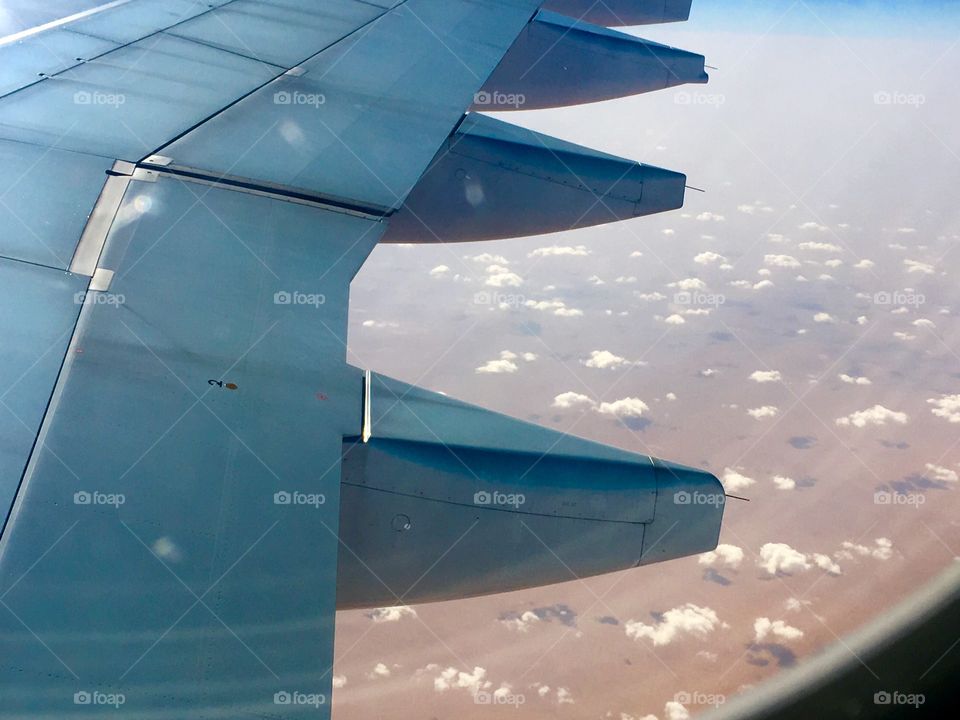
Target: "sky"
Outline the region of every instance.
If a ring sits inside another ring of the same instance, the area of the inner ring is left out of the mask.
[[[500,119],[611,153],[687,173],[692,190],[682,210],[607,226],[526,239],[443,246],[378,247],[352,284],[350,362],[548,427],[708,469],[750,503],[729,503],[717,552],[593,579],[479,599],[338,616],[335,708],[338,718],[367,717],[550,717],[676,720],[697,715],[789,668],[884,612],[956,561],[960,553],[957,491],[960,468],[960,295],[954,278],[960,258],[960,214],[956,201],[960,151],[954,71],[960,56],[957,3],[713,2],[696,2],[688,24],[630,29],[634,34],[703,53],[711,67],[711,83],[576,108],[500,114]],[[485,691],[513,698],[516,710],[477,703]],[[620,401],[620,417],[597,412],[598,403]],[[475,301],[492,292],[505,300],[497,307]],[[676,302],[687,291],[695,303]]]

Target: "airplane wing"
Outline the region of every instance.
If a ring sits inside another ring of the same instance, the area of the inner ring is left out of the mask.
[[[451,242],[514,236],[629,218],[682,206],[684,175],[588,150],[465,111],[485,107],[554,107],[704,80],[702,57],[589,24],[589,2],[522,0],[116,0],[98,5],[71,1],[72,14],[52,17],[37,9],[35,25],[0,40],[0,495],[0,718],[64,718],[110,710],[135,718],[329,717],[335,609],[461,597],[585,576],[712,549],[719,530],[723,491],[712,475],[521,423],[348,365],[345,361],[349,283],[377,242]],[[690,2],[625,0],[607,6],[629,23],[685,19]]]

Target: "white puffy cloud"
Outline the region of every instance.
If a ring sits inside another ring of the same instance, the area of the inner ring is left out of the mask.
[[[585,245],[579,245],[574,247],[553,245],[554,246],[540,247],[528,253],[528,257],[571,256],[586,256],[590,254]]]
[[[927,473],[935,480],[943,482],[949,482],[953,483],[958,481],[958,473],[951,469],[932,463],[926,463],[925,466]]]
[[[408,606],[394,606],[388,607],[376,608],[364,614],[375,623],[397,622],[404,617],[417,617],[416,611],[412,608]]]
[[[884,561],[889,560],[893,555],[893,548],[892,541],[884,537],[874,539],[873,547],[850,541],[844,541],[841,545],[841,550],[834,554],[837,558],[844,559],[852,559],[856,557],[870,557],[877,560]]]
[[[875,264],[872,260],[864,258],[858,261],[853,267],[856,269],[869,269],[874,268]]]
[[[837,258],[828,260],[824,263],[827,267],[831,268],[835,268],[839,267],[843,265],[843,260]]]
[[[678,314],[673,314],[668,316],[663,320],[666,324],[675,325],[682,325],[686,323],[686,321],[682,315]]]
[[[528,610],[516,617],[503,618],[499,621],[507,627],[512,630],[522,633],[528,632],[531,626],[540,622],[540,618],[533,612]]]
[[[668,287],[675,288],[685,291],[702,290],[706,290],[707,286],[705,282],[698,278],[685,278],[668,284]]]
[[[703,377],[711,377],[719,373],[715,368],[706,368],[698,373]]]
[[[691,636],[703,640],[721,624],[713,609],[698,606],[692,603],[687,603],[679,607],[666,611],[659,620],[651,624],[630,620],[624,624],[626,636],[636,640],[649,639],[656,646],[666,645],[685,636]]]
[[[913,320],[912,325],[916,327],[935,328],[936,326],[934,322],[928,319],[924,318]]]
[[[792,490],[796,488],[796,482],[791,478],[779,475],[775,475],[772,480],[778,490]]]
[[[450,268],[446,265],[438,265],[429,271],[429,275],[433,277],[441,277],[446,275],[450,272]]]
[[[708,265],[717,262],[727,262],[727,258],[713,251],[705,251],[698,254],[693,258],[694,262],[703,265]]]
[[[766,405],[756,408],[748,409],[747,413],[755,419],[760,420],[774,417],[779,414],[779,408],[771,405]]]
[[[928,274],[932,274],[936,271],[933,265],[910,259],[904,259],[903,263],[906,267],[908,273]]]
[[[811,566],[807,556],[784,543],[766,543],[761,547],[758,561],[758,565],[772,575],[779,573],[789,574],[809,569]]]
[[[861,376],[853,376],[846,374],[839,374],[839,379],[845,383],[859,385],[870,385],[871,381],[867,377]]]
[[[773,267],[796,268],[801,266],[801,263],[795,258],[791,256],[783,254],[768,254],[764,256],[764,261],[766,265]]]
[[[465,259],[471,260],[476,262],[485,264],[502,265],[504,266],[509,265],[509,262],[504,256],[491,254],[486,252],[477,255],[469,256],[464,256]]]
[[[769,280],[762,280],[752,285],[752,290],[760,290],[765,289],[770,287],[774,287],[774,283]]]
[[[835,253],[842,252],[842,248],[832,243],[820,242],[801,242],[798,246],[799,249],[813,251],[818,251]]]
[[[567,307],[564,301],[558,299],[554,299],[549,301],[539,301],[527,300],[525,306],[539,311],[550,312],[557,316],[564,317],[578,317],[583,315],[582,310],[574,308]]]
[[[614,282],[620,284],[629,284],[636,283],[639,279],[635,276],[618,276]]]
[[[644,412],[649,410],[649,407],[640,399],[633,397],[627,397],[622,399],[611,402],[603,402],[595,409],[602,414],[612,415],[620,418],[641,417]]]
[[[768,617],[758,617],[754,623],[754,631],[755,633],[754,642],[759,643],[763,642],[769,637],[785,640],[794,640],[803,637],[803,632],[797,628],[791,626],[780,620],[771,621]]]
[[[485,280],[485,285],[492,287],[519,287],[524,283],[521,277],[504,266],[493,264],[486,268],[488,276]]]
[[[715,550],[704,553],[700,555],[698,560],[699,564],[707,566],[723,566],[735,569],[740,566],[744,558],[744,552],[742,548],[731,544],[719,544]]]
[[[814,322],[821,323],[835,323],[836,319],[828,313],[824,312],[817,312],[813,318]]]
[[[840,566],[831,559],[828,555],[816,553],[811,556],[814,563],[821,569],[832,575],[838,575],[842,574]]]
[[[666,295],[656,291],[652,293],[635,293],[634,296],[639,300],[646,302],[658,301],[666,299]]]
[[[595,404],[593,400],[587,396],[582,394],[570,391],[558,395],[554,398],[553,407],[565,409],[581,406],[592,406]]]
[[[806,222],[798,226],[799,229],[804,230],[816,230],[822,232],[828,231],[826,230],[830,229],[826,226],[816,222],[810,221],[811,222]]]
[[[707,211],[701,213],[696,216],[696,220],[704,222],[712,221],[715,222],[721,222],[725,221],[725,217],[722,215]]]
[[[519,368],[515,361],[518,358],[516,354],[508,350],[501,351],[499,359],[489,360],[483,365],[476,368],[475,372],[479,374],[496,374],[513,373],[517,372]]]
[[[569,689],[565,687],[559,687],[557,690],[556,699],[558,704],[562,705],[565,704],[574,704],[575,702]]]
[[[776,370],[771,370],[763,371],[759,370],[754,372],[748,377],[758,383],[777,382],[781,380],[781,373]]]
[[[380,329],[385,328],[395,328],[400,327],[398,323],[390,321],[379,321],[370,319],[363,321],[362,326],[368,328],[376,328]]]
[[[347,683],[347,679],[345,675],[334,675],[332,679],[332,687],[335,689],[343,688]]]
[[[391,674],[391,669],[381,662],[375,665],[373,669],[369,672],[367,674],[368,679],[375,679],[389,677]]]
[[[724,473],[721,479],[724,489],[728,492],[737,492],[755,484],[756,480],[742,474],[733,468],[728,467],[724,469]]]
[[[906,424],[908,420],[907,414],[889,409],[881,405],[877,404],[870,408],[852,413],[846,417],[837,418],[835,422],[839,426],[848,426],[852,425],[859,428],[865,427],[868,425],[886,425],[888,421],[894,422],[898,424]]]
[[[481,690],[489,690],[493,685],[487,678],[487,670],[478,666],[471,672],[461,671],[453,667],[449,667],[441,671],[434,679],[434,688],[436,692],[444,692],[455,689],[465,689],[474,699]],[[431,663],[423,670],[435,670],[439,667]]]
[[[615,369],[623,366],[633,364],[623,357],[606,350],[595,350],[590,352],[590,358],[582,362],[588,367],[599,369]]]
[[[689,720],[690,714],[686,707],[680,703],[675,701],[668,701],[665,705],[664,712],[665,716],[665,720]]]

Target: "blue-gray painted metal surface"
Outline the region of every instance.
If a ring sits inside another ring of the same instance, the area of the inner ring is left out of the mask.
[[[85,224],[106,179],[105,173],[114,162],[107,158],[10,141],[0,141],[0,256],[61,269],[68,268]]]
[[[686,178],[683,174],[619,158],[545,136],[477,113],[468,115],[456,133],[445,143],[402,207],[392,218],[383,242],[459,242],[533,235],[608,223],[678,208],[683,206]]]
[[[306,73],[300,76],[284,75],[161,151],[177,165],[299,188],[340,201],[351,201],[375,208],[397,209],[538,4],[536,0],[486,0],[482,2],[432,2],[428,0],[410,0],[302,65]]]
[[[528,110],[582,104],[654,91],[687,83],[706,83],[709,79],[704,69],[704,59],[701,55],[653,42],[542,10],[522,32],[477,96],[473,110],[500,111]]]
[[[0,309],[0,446],[0,525],[5,521],[32,449],[80,309],[87,278],[35,265],[0,259],[0,283],[4,296]]]
[[[0,96],[39,81],[41,74],[54,74],[79,64],[78,58],[89,58],[116,48],[119,44],[108,40],[78,33],[65,29],[56,29],[44,33],[40,36],[31,36],[14,43],[0,46]]]
[[[29,38],[9,49],[8,85],[25,81],[24,68],[55,74],[0,98],[1,191],[25,213],[27,232],[2,237],[0,279],[10,291],[0,321],[12,344],[0,349],[7,413],[0,422],[0,507],[14,503],[0,543],[0,677],[0,718],[71,717],[106,709],[112,717],[328,717],[335,608],[458,598],[586,576],[706,551],[716,545],[725,496],[714,476],[507,418],[344,363],[349,281],[388,226],[400,233],[413,205],[451,203],[446,214],[424,207],[422,216],[449,241],[568,229],[682,205],[683,175],[638,164],[464,112],[540,4],[536,0],[348,1],[312,5],[302,0],[129,0],[46,31],[57,49],[46,57]],[[606,11],[571,0],[551,0],[594,21],[681,19],[689,0],[607,0]],[[78,256],[100,290],[74,298],[90,278],[63,272],[113,160],[138,160],[102,193]],[[562,214],[588,197],[603,208],[575,221]],[[72,49],[96,56],[69,67]],[[64,31],[97,39],[84,49]],[[281,75],[286,66],[313,53],[301,66]],[[593,28],[591,41],[615,35]]]
[[[156,182],[132,181],[105,250],[99,267],[116,271],[109,290],[84,305],[70,352],[4,537],[0,559],[0,633],[7,662],[0,671],[1,715],[70,714],[87,710],[74,704],[74,693],[123,693],[125,717],[205,715],[299,717],[317,709],[275,705],[275,692],[330,693],[342,437],[360,432],[362,374],[345,364],[348,283],[380,236],[380,222],[292,203],[160,177]]]
[[[689,18],[692,0],[544,0],[543,7],[571,17],[604,26],[622,26],[651,24],[684,21]]]

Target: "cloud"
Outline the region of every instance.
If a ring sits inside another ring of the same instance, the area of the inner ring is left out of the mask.
[[[775,475],[772,480],[778,490],[792,490],[796,488],[796,482],[791,478],[779,475]]]
[[[759,370],[754,372],[748,377],[758,383],[777,382],[781,380],[781,373],[776,370],[763,371]]]
[[[904,259],[903,263],[907,268],[907,273],[932,274],[935,272],[934,266],[929,264],[914,260],[908,259]]]
[[[932,463],[926,463],[925,466],[927,472],[931,475],[934,480],[942,482],[949,482],[953,483],[958,482],[958,473],[951,469]]]
[[[860,376],[852,376],[845,374],[839,374],[839,379],[845,383],[851,384],[862,385],[868,385],[872,384],[870,380],[866,377]]]
[[[812,557],[813,562],[820,568],[832,575],[838,575],[842,574],[840,566],[831,559],[828,555],[820,554],[813,554]]]
[[[934,322],[928,319],[924,318],[913,320],[912,325],[916,327],[935,328],[936,326]]]
[[[804,230],[816,230],[821,232],[825,232],[829,229],[828,227],[819,223],[810,221],[812,222],[806,222],[798,226],[799,229]],[[801,243],[802,246],[805,243]]]
[[[394,606],[373,609],[364,614],[375,623],[397,622],[404,617],[417,617],[416,611],[412,608],[408,606]]]
[[[836,319],[828,313],[824,312],[817,312],[813,318],[814,322],[819,323],[835,323]]]
[[[464,256],[464,258],[473,261],[486,264],[502,265],[504,266],[509,265],[509,261],[502,255],[494,255],[486,252],[477,255],[469,256]]]
[[[368,328],[395,328],[400,327],[398,323],[390,321],[379,321],[370,319],[363,321],[362,326]]]
[[[590,358],[582,362],[585,366],[598,369],[614,369],[619,368],[625,365],[631,365],[632,363],[624,358],[609,351],[605,350],[595,350],[590,352]]]
[[[518,371],[519,367],[514,361],[518,356],[509,350],[505,350],[500,352],[500,358],[488,361],[483,365],[474,369],[477,374],[495,374],[514,373]]]
[[[488,275],[485,281],[485,286],[496,287],[518,287],[523,284],[523,280],[520,276],[501,265],[494,264],[485,268]]]
[[[533,611],[526,611],[516,617],[511,617],[501,618],[499,621],[507,627],[512,630],[522,633],[527,633],[532,625],[540,622],[540,618]]]
[[[675,701],[668,701],[665,705],[664,711],[665,715],[665,720],[689,720],[690,714],[686,707],[680,703]]]
[[[694,262],[703,265],[708,265],[717,262],[727,262],[727,258],[713,251],[707,251],[700,253],[693,258]]]
[[[706,368],[698,373],[703,377],[712,377],[720,372],[713,368]]]
[[[864,258],[858,261],[853,267],[856,269],[869,269],[874,268],[875,264],[872,260]]]
[[[639,279],[635,276],[619,276],[615,279],[615,283],[622,284],[629,284],[636,283]]]
[[[764,642],[768,637],[772,636],[777,639],[788,640],[794,640],[803,637],[804,633],[800,630],[787,624],[781,620],[772,621],[766,617],[758,617],[754,623],[754,630],[755,634],[754,641],[756,643]]]
[[[775,575],[779,573],[790,574],[809,569],[811,565],[806,555],[783,543],[766,543],[761,547],[758,562],[758,566],[764,569],[771,575]]]
[[[831,243],[819,242],[811,242],[801,242],[798,246],[798,248],[804,250],[825,252],[838,253],[843,251],[841,247]]]
[[[731,544],[719,544],[715,550],[704,553],[700,555],[698,560],[699,564],[707,566],[713,566],[715,565],[728,567],[734,569],[739,568],[744,558],[744,552],[742,548]]]
[[[682,315],[677,314],[673,314],[663,319],[666,324],[677,325],[681,325],[686,323],[686,321]]]
[[[782,254],[768,254],[764,256],[764,261],[766,265],[774,267],[795,268],[800,267],[801,263],[795,258],[791,256]]]
[[[565,704],[574,704],[575,702],[568,688],[562,687],[558,687],[556,697],[557,703],[562,705]]]
[[[347,679],[345,675],[334,675],[332,679],[332,687],[335,689],[343,688],[347,683]]]
[[[906,424],[908,420],[907,414],[889,409],[881,405],[877,404],[870,408],[852,413],[850,415],[836,419],[835,423],[839,426],[848,426],[852,425],[859,428],[862,428],[868,425],[876,425],[880,426],[885,425],[890,421],[900,424]]]
[[[434,679],[434,690],[440,693],[455,689],[465,689],[474,699],[481,690],[487,690],[492,687],[492,683],[487,679],[487,672],[485,668],[477,666],[470,672],[461,671],[453,667],[449,667],[441,671]],[[439,669],[434,663],[424,668],[425,671]]]
[[[438,265],[429,271],[429,275],[433,277],[440,277],[444,276],[449,273],[450,269],[447,265]]]
[[[367,674],[368,679],[375,679],[389,677],[391,674],[391,669],[381,662],[375,665],[373,669],[369,672]]]
[[[837,558],[844,559],[852,559],[857,556],[862,557],[870,557],[877,560],[886,561],[890,559],[893,555],[893,548],[892,541],[884,537],[876,538],[872,547],[861,544],[851,541],[844,541],[841,545],[841,550],[834,554]]]
[[[724,473],[721,479],[724,489],[728,492],[737,492],[755,484],[755,480],[742,474],[734,469],[728,467],[724,469]]]
[[[773,417],[779,414],[779,408],[771,405],[766,405],[756,408],[748,409],[747,413],[756,420],[760,420]]]
[[[700,607],[690,602],[679,607],[668,610],[654,624],[646,624],[640,621],[629,620],[624,624],[626,635],[634,640],[650,639],[656,647],[666,645],[685,636],[690,636],[703,640],[719,626],[720,622],[715,612],[707,607]]]
[[[554,299],[549,301],[540,301],[526,300],[525,306],[539,311],[550,312],[557,316],[564,317],[578,317],[583,315],[582,310],[567,307],[564,301],[558,299]]]
[[[706,290],[708,285],[698,278],[685,278],[669,284],[668,287],[675,288],[685,291],[702,290]]]
[[[554,246],[540,247],[528,253],[528,257],[572,256],[586,256],[590,254],[585,245],[579,245],[574,247],[553,245]]]
[[[592,399],[585,395],[570,391],[558,395],[554,398],[553,407],[565,409],[581,406],[592,406],[595,404]]]
[[[702,222],[706,222],[710,221],[717,222],[721,222],[725,221],[725,216],[706,211],[701,213],[697,215],[695,219]]]
[[[667,296],[659,292],[654,292],[652,293],[634,293],[634,295],[637,299],[646,302],[665,300]]]
[[[774,283],[769,280],[762,280],[752,285],[752,290],[761,290],[770,287],[774,287]]]
[[[644,412],[649,410],[649,407],[640,399],[633,397],[627,397],[622,399],[611,402],[603,402],[596,408],[599,413],[603,414],[612,415],[621,418],[634,418],[641,417]]]

